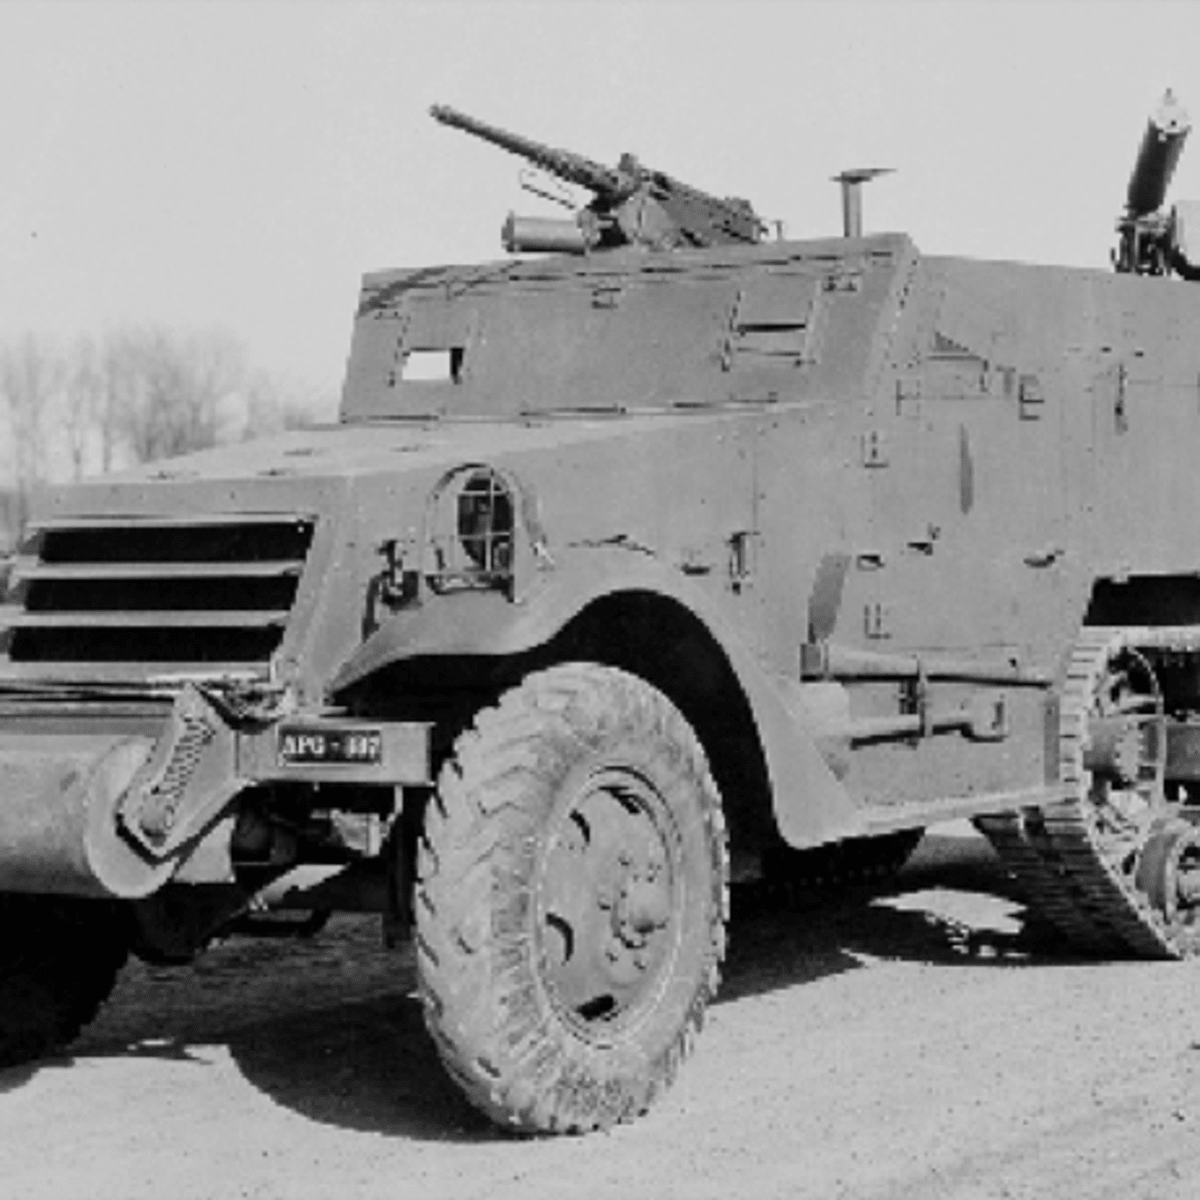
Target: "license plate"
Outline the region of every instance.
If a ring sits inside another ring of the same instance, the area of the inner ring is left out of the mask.
[[[294,765],[324,763],[377,764],[382,762],[382,732],[376,729],[284,729],[279,732],[279,762],[285,765]]]

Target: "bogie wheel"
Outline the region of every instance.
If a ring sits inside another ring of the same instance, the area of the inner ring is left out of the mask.
[[[35,1059],[72,1040],[93,1017],[108,996],[127,957],[129,937],[124,911],[104,902],[0,893],[0,1069]]]
[[[607,1126],[642,1114],[672,1079],[691,1046],[718,982],[728,914],[728,862],[725,830],[719,798],[698,739],[672,702],[643,680],[613,668],[579,662],[535,673],[476,717],[474,728],[460,736],[429,806],[420,854],[416,914],[419,975],[426,1020],[445,1065],[474,1104],[502,1125],[530,1132],[578,1132]]]

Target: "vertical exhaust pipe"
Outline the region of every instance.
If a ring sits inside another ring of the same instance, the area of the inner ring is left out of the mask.
[[[892,168],[858,168],[846,170],[831,178],[841,186],[843,221],[843,237],[848,238],[860,238],[863,234],[862,207],[862,184],[869,181],[882,174],[891,172]]]

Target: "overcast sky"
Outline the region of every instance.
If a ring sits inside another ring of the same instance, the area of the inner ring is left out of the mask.
[[[1106,3],[598,3],[351,3],[0,3],[0,338],[31,329],[65,335],[137,321],[233,330],[259,365],[337,392],[360,274],[383,267],[500,257],[499,228],[507,211],[553,212],[517,187],[518,160],[431,121],[429,104],[443,102],[548,143],[611,162],[623,151],[715,193],[743,195],[797,238],[839,233],[840,209],[832,174],[852,165],[896,167],[865,194],[867,228],[908,231],[924,252],[1105,267],[1131,164],[1149,112],[1169,85],[1200,119],[1200,4]],[[1200,197],[1200,134],[1177,173],[1172,198]]]

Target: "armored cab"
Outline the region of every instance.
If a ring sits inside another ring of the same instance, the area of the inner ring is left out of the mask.
[[[1171,222],[1147,223],[1166,188],[1132,182],[1116,273],[926,257],[902,234],[772,242],[747,202],[710,197],[630,158],[609,169],[441,109],[438,115],[594,193],[572,221],[509,220],[507,240],[526,255],[481,265],[376,272],[364,278],[338,424],[98,479],[48,495],[21,545],[0,617],[0,1063],[31,1057],[68,1038],[96,1009],[129,951],[156,962],[187,962],[216,935],[313,928],[335,908],[379,912],[388,942],[414,936],[427,1022],[454,1079],[497,1122],[525,1130],[588,1130],[638,1115],[672,1079],[700,1027],[724,957],[731,879],[791,878],[823,859],[870,869],[896,863],[930,822],[972,816],[1041,911],[1085,952],[1169,958],[1195,954],[1200,893],[1200,532],[1187,515],[1200,499],[1189,455],[1200,447],[1200,290],[1172,278]],[[1168,174],[1174,158],[1153,148],[1139,157],[1137,180]]]

